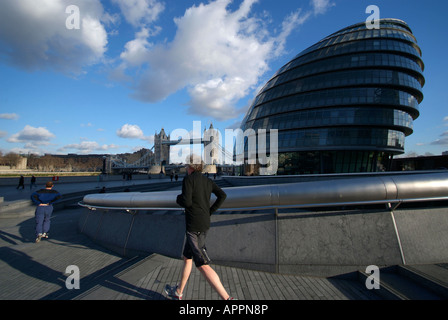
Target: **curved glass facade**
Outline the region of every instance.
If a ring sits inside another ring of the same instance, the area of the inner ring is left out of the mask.
[[[380,29],[367,30],[365,23],[360,23],[341,30],[327,37],[299,54],[279,70],[266,84],[254,100],[242,123],[241,130],[278,129],[278,174],[369,172],[388,170],[393,156],[404,152],[405,137],[413,133],[413,122],[419,115],[419,104],[423,99],[422,89],[425,83],[423,75],[424,64],[421,58],[421,51],[411,30],[404,21],[393,19],[381,19]],[[255,166],[246,167],[245,174],[257,174]],[[241,147],[248,153],[247,138]],[[270,142],[268,133],[267,146]]]

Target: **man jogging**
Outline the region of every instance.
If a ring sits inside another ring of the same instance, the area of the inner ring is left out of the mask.
[[[210,259],[207,253],[205,245],[205,241],[207,233],[210,228],[210,215],[216,211],[222,204],[226,197],[225,192],[220,188],[210,179],[206,177],[202,174],[202,164],[200,160],[193,161],[193,156],[190,156],[190,163],[187,167],[187,171],[188,175],[184,178],[182,186],[182,194],[178,195],[176,201],[181,207],[185,208],[186,230],[186,241],[183,253],[184,263],[181,280],[179,285],[174,287],[168,285],[164,288],[167,295],[176,300],[182,300],[182,295],[192,269],[192,261],[208,282],[217,292],[222,299],[227,300],[233,299],[228,295],[215,271],[210,267]],[[217,198],[211,207],[210,202],[211,193],[215,194]]]
[[[38,206],[35,211],[36,229],[35,227],[36,234],[36,238],[35,243],[39,242],[43,238],[48,238],[48,233],[50,229],[50,220],[53,210],[53,205],[51,205],[62,197],[60,193],[52,189],[54,184],[50,181],[46,183],[46,188],[34,192],[31,196],[32,201]]]

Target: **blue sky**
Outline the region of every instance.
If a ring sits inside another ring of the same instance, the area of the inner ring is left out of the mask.
[[[378,5],[381,18],[397,18],[408,22],[424,54],[426,84],[423,90],[425,97],[420,107],[421,115],[414,123],[414,133],[406,139],[406,155],[440,154],[448,149],[448,104],[446,79],[448,46],[444,25],[448,2],[439,0],[294,0],[216,0],[212,1],[178,0],[0,0],[0,151],[4,154],[9,152],[42,154],[93,153],[117,154],[153,147],[153,134],[164,128],[168,134],[177,129],[193,130],[193,121],[200,121],[203,128],[212,124],[224,135],[225,128],[237,128],[253,98],[269,78],[283,65],[300,52],[333,32],[352,24],[365,21],[369,16],[366,12],[367,5]],[[75,11],[66,10],[71,4],[79,8],[79,21]]]

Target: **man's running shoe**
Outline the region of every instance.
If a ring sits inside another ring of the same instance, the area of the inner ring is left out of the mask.
[[[35,243],[41,242],[40,241],[42,237],[42,234],[38,234],[37,238],[35,239]]]
[[[182,300],[182,294],[180,294],[177,292],[178,286],[175,286],[173,287],[167,284],[165,287],[165,293],[173,300]]]

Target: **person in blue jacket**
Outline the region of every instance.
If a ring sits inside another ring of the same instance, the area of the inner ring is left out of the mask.
[[[37,206],[35,213],[36,229],[35,227],[36,237],[35,243],[39,242],[43,238],[48,238],[48,234],[50,229],[50,220],[53,210],[53,203],[60,199],[62,196],[60,193],[53,189],[53,184],[51,181],[47,181],[45,189],[41,189],[35,192],[31,195],[31,199]]]

